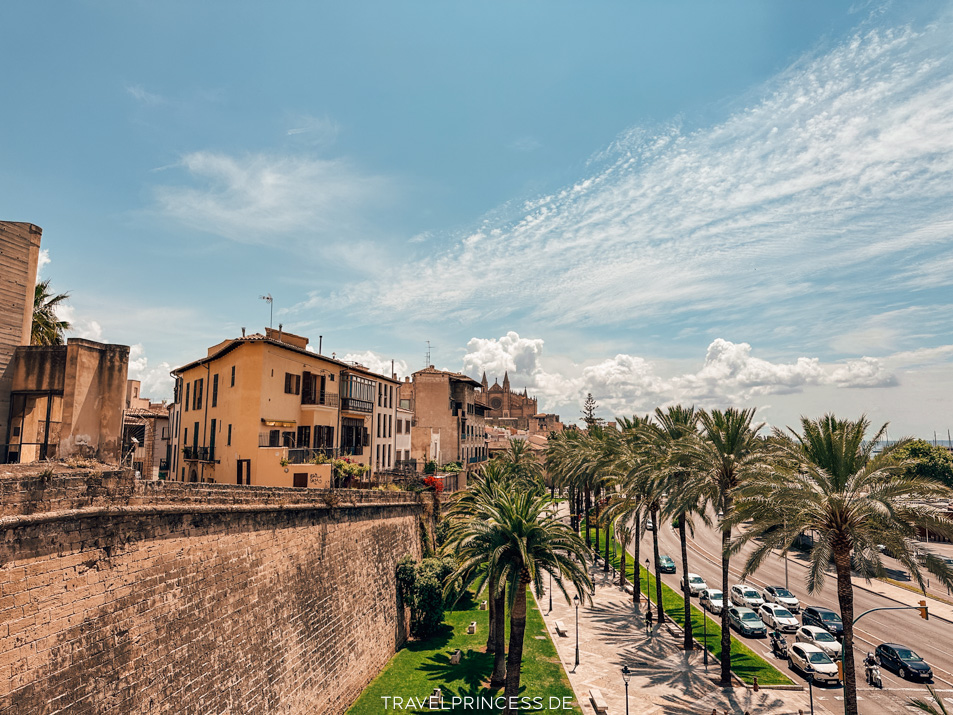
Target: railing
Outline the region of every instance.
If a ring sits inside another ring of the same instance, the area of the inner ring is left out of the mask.
[[[318,448],[314,449],[304,448],[298,448],[294,449],[288,448],[287,460],[291,464],[306,464],[311,463],[319,457],[327,459],[337,458],[340,450],[331,448]]]
[[[301,405],[320,405],[334,407],[339,406],[339,397],[338,393],[325,391],[316,391],[311,394],[302,394]]]
[[[368,401],[353,398],[340,398],[341,409],[347,411],[356,412],[373,413],[374,402]]]
[[[415,473],[417,470],[417,459],[411,459],[403,460],[399,459],[395,461],[394,470],[399,473]]]
[[[211,462],[215,461],[214,456],[214,447],[207,447],[187,446],[183,448],[183,458],[187,461],[192,461]]]

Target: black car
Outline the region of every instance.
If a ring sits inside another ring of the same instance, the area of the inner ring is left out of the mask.
[[[931,681],[933,675],[931,669],[924,660],[911,649],[899,644],[888,643],[878,645],[875,650],[875,656],[878,664],[896,672],[903,679],[911,678],[921,681]]]
[[[843,623],[840,616],[832,610],[827,608],[810,606],[804,609],[802,615],[802,625],[809,626],[817,626],[827,631],[832,635],[840,638],[843,634]]]

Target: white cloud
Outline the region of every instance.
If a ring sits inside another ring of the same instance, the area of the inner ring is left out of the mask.
[[[174,367],[167,362],[162,362],[151,368],[142,343],[138,343],[130,347],[128,374],[129,379],[137,380],[141,382],[140,396],[156,401],[163,399],[171,399],[174,385],[174,381],[168,372]]]
[[[923,29],[889,28],[860,33],[823,53],[803,58],[763,88],[761,98],[717,125],[686,133],[676,125],[663,131],[631,130],[592,162],[590,174],[562,190],[525,203],[522,214],[509,223],[490,219],[445,252],[405,266],[392,281],[370,281],[348,292],[349,299],[373,311],[466,321],[517,314],[550,324],[631,325],[633,321],[664,324],[697,315],[748,324],[755,308],[764,332],[796,324],[817,340],[830,337],[838,322],[817,320],[835,300],[843,316],[861,317],[899,285],[892,276],[919,269],[920,280],[942,285],[949,276],[931,274],[923,263],[953,239],[953,226],[949,222],[949,186],[953,184],[953,53],[949,47],[950,21],[945,19]],[[532,269],[533,291],[526,291],[527,269]],[[911,301],[906,293],[897,297],[901,304]]]
[[[361,353],[348,353],[339,359],[345,362],[353,362],[362,365],[371,371],[380,375],[391,376],[394,372],[400,377],[406,376],[410,374],[408,364],[402,360],[393,360],[393,373],[391,369],[392,365],[391,360],[372,351],[368,350]]]
[[[68,332],[68,337],[77,337],[87,339],[98,342],[104,342],[103,336],[104,332],[102,326],[98,321],[83,317],[77,317],[75,309],[69,305],[61,304],[56,307],[56,315],[59,320],[64,320],[70,323],[71,328]]]
[[[140,103],[150,106],[154,106],[164,104],[168,101],[166,98],[158,94],[147,91],[140,84],[134,84],[125,86],[126,92]]]
[[[286,135],[306,140],[313,144],[328,144],[334,141],[341,131],[340,125],[328,116],[318,117],[306,114],[302,115],[295,115],[290,118],[291,128],[286,130]]]
[[[590,364],[567,363],[556,370],[545,363],[542,339],[523,338],[513,331],[498,339],[472,338],[463,360],[464,372],[478,379],[485,369],[491,380],[508,370],[513,390],[525,388],[542,398],[542,408],[555,409],[565,405],[578,406],[589,392],[609,414],[628,414],[648,411],[657,406],[675,402],[689,403],[707,407],[750,403],[771,395],[795,394],[814,386],[841,388],[889,387],[898,384],[889,364],[913,363],[917,357],[907,356],[894,361],[868,357],[824,365],[817,357],[800,357],[792,362],[772,362],[752,355],[752,347],[746,343],[735,343],[719,338],[709,345],[703,364],[697,371],[665,376],[654,363],[639,356],[621,354]],[[922,359],[940,359],[953,355],[952,348],[945,352],[935,352]]]
[[[38,258],[37,269],[37,274],[38,280],[43,270],[51,261],[50,254],[48,249],[40,249]]]
[[[198,151],[183,156],[177,167],[186,171],[189,184],[159,186],[154,190],[159,209],[168,216],[190,227],[240,242],[253,243],[273,243],[278,236],[287,245],[325,239],[324,247],[343,251],[342,239],[360,235],[362,213],[391,193],[390,182],[380,177],[365,174],[346,160],[255,154],[236,156],[207,151]]]

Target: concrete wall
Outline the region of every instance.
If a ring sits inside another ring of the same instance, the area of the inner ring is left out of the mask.
[[[17,346],[30,344],[34,293],[42,229],[30,223],[0,221],[0,462],[4,457],[3,445],[7,437],[10,405],[9,400],[12,378],[10,366],[14,351]]]
[[[342,713],[405,640],[406,615],[396,600],[395,566],[403,554],[420,555],[418,520],[424,509],[417,495],[401,492],[333,491],[136,481],[128,473],[85,473],[0,480],[0,713],[6,715],[114,713],[267,714]]]

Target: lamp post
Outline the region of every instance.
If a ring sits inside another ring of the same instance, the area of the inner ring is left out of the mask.
[[[813,690],[813,673],[808,673],[807,678],[809,686],[809,690],[810,706],[811,715],[814,715]]]
[[[784,563],[785,569],[785,589],[789,589],[788,578],[788,553],[786,549],[784,552],[785,565]],[[784,529],[786,535],[786,519],[784,522]]]
[[[627,666],[623,666],[622,671],[621,671],[625,686],[625,693],[626,715],[629,715],[628,690],[628,686],[631,672]]]
[[[575,605],[576,617],[576,634],[575,655],[575,659],[574,670],[578,666],[580,661],[579,656],[579,644],[578,621],[579,598],[576,594],[573,599]]]
[[[549,613],[551,613],[553,608],[552,599],[552,572],[550,572],[549,596]]]

